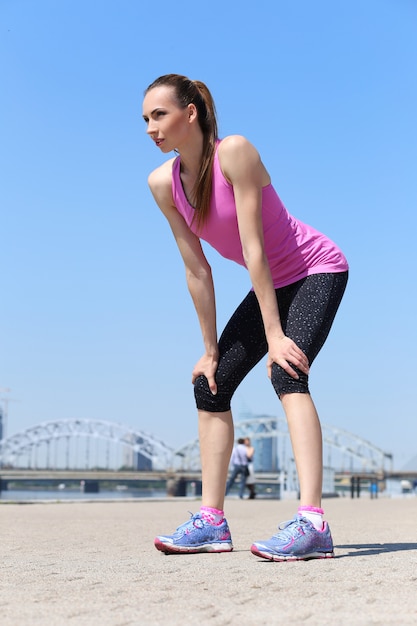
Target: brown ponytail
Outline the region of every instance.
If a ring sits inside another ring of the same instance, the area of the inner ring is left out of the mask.
[[[202,227],[206,221],[209,215],[212,185],[212,179],[213,163],[218,132],[216,113],[214,101],[208,88],[202,81],[191,80],[184,76],[176,74],[169,74],[157,78],[145,91],[145,96],[151,89],[161,86],[169,86],[173,88],[178,102],[181,108],[185,108],[192,103],[197,108],[198,121],[203,134],[203,154],[197,178],[192,194],[192,198],[195,209],[195,219],[198,227]]]

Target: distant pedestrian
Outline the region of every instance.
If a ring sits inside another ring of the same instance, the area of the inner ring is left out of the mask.
[[[254,463],[253,461],[255,450],[253,446],[251,445],[251,441],[249,437],[246,437],[244,440],[248,462],[248,471],[246,479],[246,486],[249,491],[249,499],[255,499],[256,495],[255,482]]]
[[[239,498],[243,499],[245,490],[246,482],[248,474],[248,465],[247,448],[245,444],[245,440],[243,438],[239,438],[236,445],[233,450],[231,458],[232,472],[226,486],[226,496],[240,474],[240,479]]]

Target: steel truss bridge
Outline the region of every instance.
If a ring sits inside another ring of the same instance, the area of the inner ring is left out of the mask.
[[[325,465],[338,471],[356,471],[382,473],[392,470],[393,458],[391,454],[384,451],[368,441],[345,430],[330,426],[322,425],[323,441],[323,456]],[[259,415],[235,423],[235,438],[242,437],[249,437],[255,446],[258,440],[276,438],[280,470],[286,471],[293,462],[287,422],[284,417],[265,415]],[[184,469],[194,470],[200,467],[198,440],[194,440],[175,452],[176,456],[182,457]]]
[[[177,449],[148,434],[121,424],[101,420],[75,419],[43,422],[0,441],[0,467],[6,468],[53,469],[89,469],[98,468],[110,470],[134,466],[135,453],[148,462],[147,469],[162,471],[179,470],[189,472],[201,471],[198,438]],[[330,426],[322,425],[325,466],[336,471],[385,473],[392,470],[392,456],[360,437],[341,429]],[[294,465],[286,419],[280,416],[257,415],[235,423],[235,438],[249,436],[255,446],[263,439],[274,440],[279,465],[276,471],[294,472]],[[122,450],[122,458],[112,464],[110,449],[116,447]],[[106,443],[105,452],[100,461],[96,452],[99,440]],[[82,458],[74,459],[74,451],[82,447]]]
[[[81,464],[86,470],[96,465],[109,470],[115,464],[111,457],[111,446],[120,448],[123,452],[123,458],[119,456],[118,466],[131,464],[135,452],[149,461],[148,466],[154,469],[166,469],[170,465],[173,454],[173,449],[151,435],[118,423],[99,420],[75,419],[43,422],[0,441],[0,466],[5,467],[17,467],[22,466],[37,469],[43,467],[49,469],[73,469]],[[99,441],[104,441],[107,445],[100,459],[95,452]],[[57,448],[59,442],[63,443],[61,453],[58,458]],[[82,462],[77,453],[81,450]],[[130,456],[125,453],[130,451]]]

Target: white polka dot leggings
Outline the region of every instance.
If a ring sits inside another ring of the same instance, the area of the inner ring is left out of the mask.
[[[209,412],[224,412],[229,410],[232,396],[243,379],[267,353],[267,344],[260,309],[254,292],[250,291],[229,320],[219,340],[219,362],[216,374],[218,390],[216,396],[211,393],[205,376],[198,377],[194,386],[194,391],[197,408]],[[338,273],[314,274],[282,288],[276,290],[282,327],[285,335],[291,338],[306,355],[311,365],[327,338],[345,290],[348,278],[348,272]],[[308,376],[293,366],[300,378],[295,380],[278,365],[273,363],[271,382],[278,396],[289,393],[309,393]]]

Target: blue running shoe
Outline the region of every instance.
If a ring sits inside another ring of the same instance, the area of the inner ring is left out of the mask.
[[[265,541],[255,542],[251,547],[251,552],[255,555],[273,561],[288,561],[305,560],[319,558],[334,557],[332,536],[327,522],[324,522],[322,531],[317,530],[311,522],[304,517],[298,515],[293,519],[278,526],[280,531],[270,539]]]
[[[211,552],[228,552],[233,550],[231,535],[226,519],[219,525],[212,525],[202,518],[199,513],[192,515],[190,520],[178,527],[174,534],[170,535],[164,535],[156,537],[154,544],[157,549],[168,554]]]

